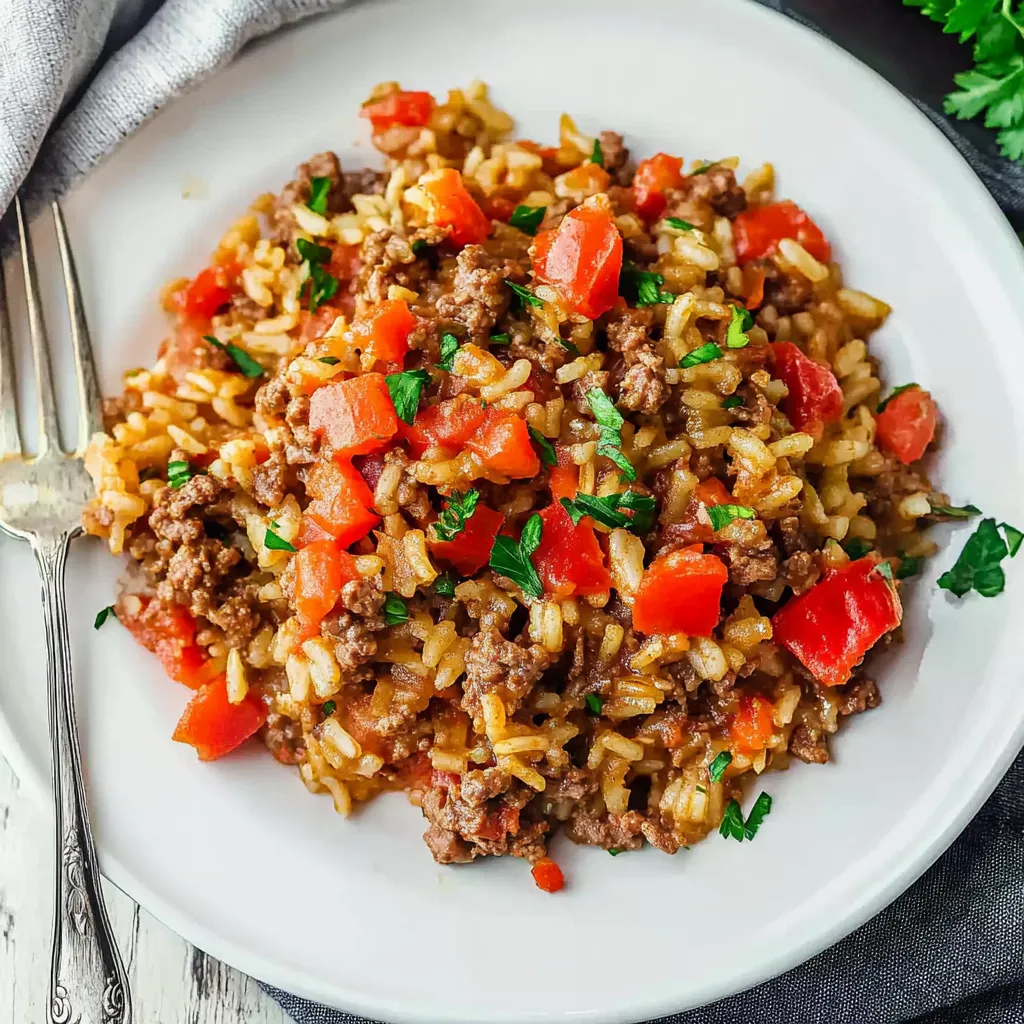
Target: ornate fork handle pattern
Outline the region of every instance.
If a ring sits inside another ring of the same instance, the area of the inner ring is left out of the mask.
[[[51,733],[56,822],[56,874],[49,1016],[50,1024],[130,1024],[131,1008],[125,971],[103,903],[96,857],[90,830],[76,726],[64,582],[66,557],[71,534],[64,534],[55,539],[41,537],[32,544],[41,578],[47,657],[47,680]]]

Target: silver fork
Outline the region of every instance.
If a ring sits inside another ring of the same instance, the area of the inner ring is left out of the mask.
[[[38,452],[32,457],[23,454],[17,414],[12,344],[3,273],[0,265],[0,530],[30,543],[41,579],[47,658],[48,704],[56,819],[56,877],[48,1019],[53,1024],[129,1024],[132,1006],[125,969],[109,923],[101,887],[83,780],[74,701],[64,581],[69,542],[81,533],[80,518],[92,488],[82,458],[91,433],[102,430],[99,389],[78,284],[62,214],[57,202],[52,205],[69,311],[78,385],[78,443],[73,454],[62,449],[46,332],[43,320],[31,243],[20,200],[14,200],[27,299],[38,408],[39,431]]]

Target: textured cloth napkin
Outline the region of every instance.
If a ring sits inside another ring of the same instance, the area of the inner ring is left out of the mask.
[[[977,817],[936,865],[902,897],[854,934],[788,974],[713,1005],[665,1018],[660,1024],[942,1024],[1024,1024],[1024,754]],[[345,6],[346,0],[0,0],[0,210],[4,210],[27,175],[24,191],[31,204],[65,190],[167,101],[225,65],[247,42],[301,18]],[[993,138],[979,125],[948,121],[941,113],[941,96],[950,89],[952,74],[969,66],[969,52],[898,0],[758,0],[817,28],[873,67],[914,100],[970,162],[1015,225],[1024,228],[1024,169],[999,158]],[[358,1018],[270,990],[298,1024],[366,1024]]]

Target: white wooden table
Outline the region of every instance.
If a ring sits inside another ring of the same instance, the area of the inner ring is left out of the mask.
[[[128,970],[137,1024],[290,1024],[290,1018],[250,979],[193,948],[112,886],[105,885],[107,903],[118,942]],[[15,1024],[44,1021],[48,985],[52,874],[51,828],[43,811],[19,791],[17,778],[0,756],[0,1021]]]

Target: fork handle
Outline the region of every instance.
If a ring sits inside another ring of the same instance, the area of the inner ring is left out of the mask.
[[[51,1024],[130,1024],[131,1002],[124,966],[111,928],[104,903],[83,782],[74,701],[64,579],[70,534],[58,538],[34,540],[33,547],[41,579],[47,656],[47,680],[56,822],[56,877],[48,1019]]]

